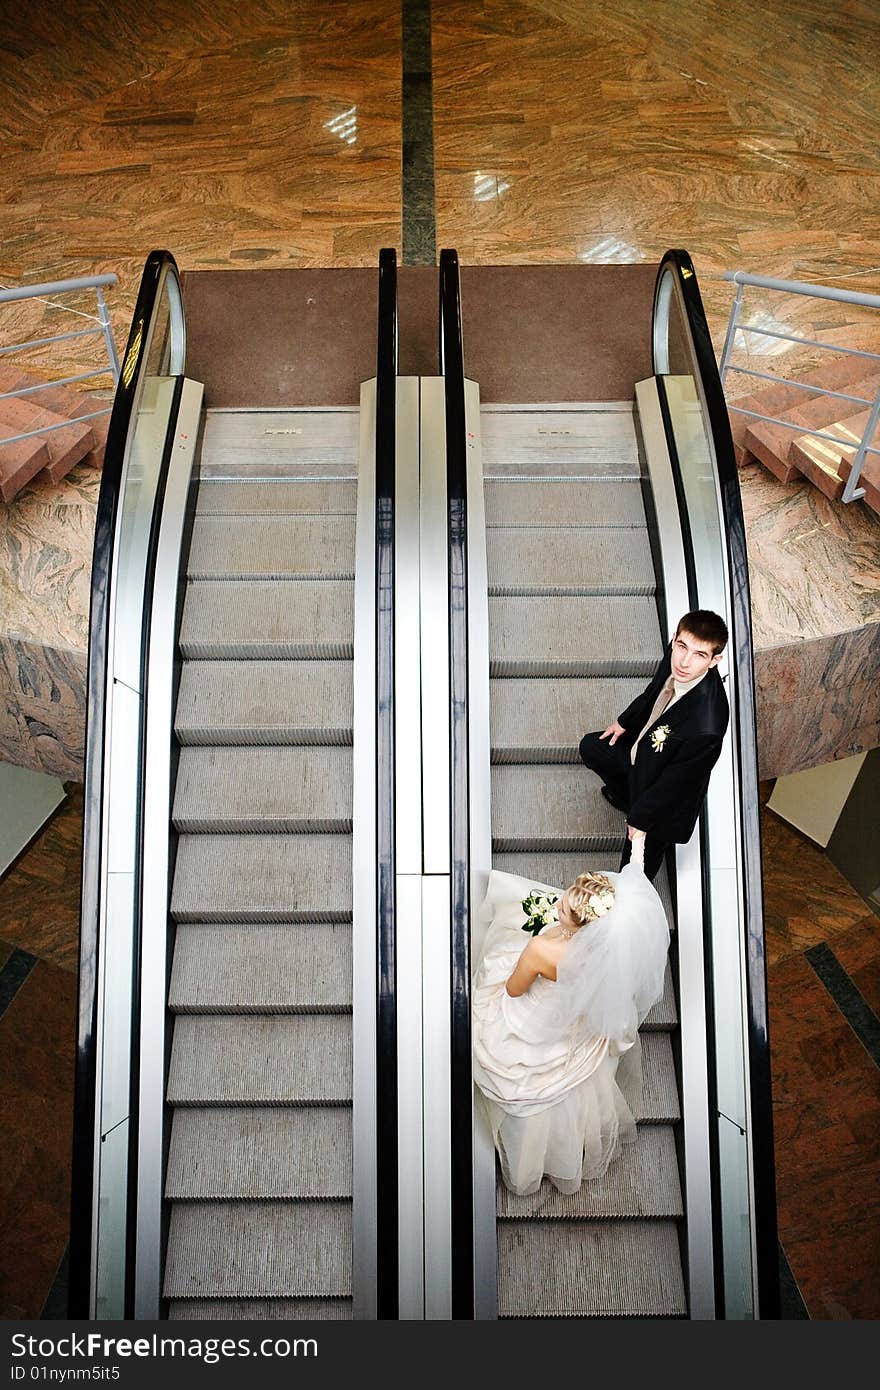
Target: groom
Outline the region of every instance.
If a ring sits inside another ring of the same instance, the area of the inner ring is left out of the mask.
[[[723,618],[710,610],[695,610],[683,616],[649,686],[603,731],[586,733],[579,746],[581,760],[603,779],[602,796],[627,816],[627,841],[619,868],[630,860],[633,833],[645,831],[645,874],[653,880],[671,842],[685,843],[690,839],[707,790],[711,770],[719,756],[729,719],[728,702],[717,666],[729,636]]]

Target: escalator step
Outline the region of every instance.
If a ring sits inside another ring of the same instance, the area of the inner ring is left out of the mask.
[[[328,1298],[324,1299],[233,1299],[227,1300],[207,1299],[171,1300],[168,1315],[170,1320],[220,1320],[273,1321],[350,1320],[353,1316],[351,1299]]]
[[[286,747],[197,747],[181,749],[172,820],[180,833],[351,833],[352,824],[352,753],[350,748]]]
[[[308,481],[282,479],[277,481],[229,479],[202,479],[198,488],[197,516],[222,515],[260,515],[310,514],[325,515],[355,514],[357,507],[357,483],[353,481],[338,481],[323,479]]]
[[[279,1105],[348,1104],[352,1100],[350,1015],[318,1015],[253,1016],[177,1015],[175,1019],[167,1093],[168,1103],[182,1105]]]
[[[537,849],[573,850],[616,845],[625,839],[625,818],[600,795],[601,784],[596,774],[583,766],[528,764],[494,766],[491,775],[491,812],[494,849],[498,852]]]
[[[195,835],[179,837],[171,905],[172,916],[179,922],[321,922],[350,920],[352,909],[352,841],[348,835],[289,836],[283,835]]]
[[[355,520],[353,516],[286,515],[278,516],[196,516],[188,563],[189,578],[313,578],[349,580],[354,579]]]
[[[643,1114],[635,1117],[647,1124],[672,1124],[680,1119],[680,1109],[670,1035],[666,1032],[642,1032],[641,1037],[643,1077]]]
[[[562,1224],[557,1221],[503,1221],[498,1224],[499,1317],[685,1317],[687,1309],[681,1273],[677,1225],[676,1221],[605,1221]]]
[[[682,1196],[677,1161],[674,1132],[671,1126],[641,1125],[636,1142],[626,1145],[620,1155],[611,1165],[604,1179],[584,1183],[576,1194],[568,1196],[561,1193],[546,1179],[538,1192],[529,1196],[519,1196],[510,1192],[499,1178],[497,1186],[497,1213],[500,1218],[573,1220],[577,1219],[676,1218],[683,1214]]]
[[[596,479],[608,477],[637,477],[640,471],[632,403],[606,403],[566,410],[547,406],[530,408],[526,411],[499,411],[490,406],[482,408],[480,418],[483,473],[487,479],[520,477],[543,481],[549,477]],[[535,370],[541,372],[541,364],[535,363]]]
[[[169,1298],[304,1297],[347,1297],[351,1291],[351,1204],[344,1202],[255,1202],[177,1203],[172,1207],[165,1274],[164,1296]]]
[[[647,530],[624,527],[524,527],[502,526],[486,532],[489,593],[493,595],[580,593],[604,594],[654,595],[656,584]]]
[[[344,1199],[352,1196],[351,1110],[346,1107],[232,1108],[177,1108],[174,1113],[165,1194],[168,1199]]]
[[[342,1012],[352,1008],[351,924],[287,924],[283,925],[191,923],[177,927],[168,1005],[175,1013],[205,1013]]]
[[[191,580],[187,586],[180,637],[180,649],[184,659],[353,659],[353,582],[336,580],[254,580]]]
[[[175,734],[182,745],[316,744],[323,745],[351,745],[353,724],[352,661],[239,661],[184,662],[175,715]]]
[[[641,1027],[644,1032],[671,1031],[677,1027],[678,1020],[674,986],[669,962],[668,961],[664,977],[664,988],[662,998],[655,1003],[642,1023]]]
[[[646,527],[646,521],[640,480],[636,478],[611,482],[595,477],[562,481],[529,481],[513,479],[486,482],[484,488],[487,527],[520,526],[623,526]]]
[[[663,651],[655,600],[647,597],[547,597],[542,598],[510,597],[488,598],[490,674],[496,676],[566,675],[571,676],[613,675],[651,678]]]
[[[544,853],[531,851],[527,853],[493,855],[492,862],[494,868],[525,877],[532,877],[534,881],[563,888],[569,886],[580,873],[608,870],[617,871],[624,840],[621,834],[619,843],[613,852],[605,851],[601,852],[593,851],[573,853],[555,852]],[[662,902],[671,929],[675,930],[675,921],[665,863],[659,870],[653,882]]]
[[[490,724],[493,763],[560,762],[580,763],[578,745],[585,732],[605,730],[645,687],[645,678],[595,677],[591,679],[534,677],[530,679],[494,679],[490,681]]]

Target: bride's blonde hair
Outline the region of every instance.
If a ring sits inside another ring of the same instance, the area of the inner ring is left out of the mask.
[[[597,872],[579,875],[571,886],[564,891],[563,898],[581,925],[593,920],[599,915],[590,904],[590,898],[600,894],[610,894],[613,900],[616,890],[606,874]]]

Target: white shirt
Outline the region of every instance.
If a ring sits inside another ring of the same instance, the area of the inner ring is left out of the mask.
[[[674,692],[672,698],[660,714],[663,714],[684,695],[694,688],[704,678],[709,668],[700,675],[688,681],[683,681],[673,675],[673,684]],[[653,710],[651,716],[639,734],[632,747],[630,755],[631,765],[634,766],[639,742],[647,731],[661,715],[654,715]]]

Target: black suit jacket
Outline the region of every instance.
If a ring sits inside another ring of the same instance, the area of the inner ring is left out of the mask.
[[[719,756],[729,720],[729,704],[717,667],[712,667],[698,684],[663,712],[639,742],[634,766],[630,767],[628,824],[657,836],[661,841],[686,843],[691,836],[708,787],[711,770]],[[671,640],[649,686],[617,718],[625,730],[627,756],[649,717],[659,691],[671,672]],[[670,731],[660,750],[655,750],[650,739],[652,730],[666,723]]]

